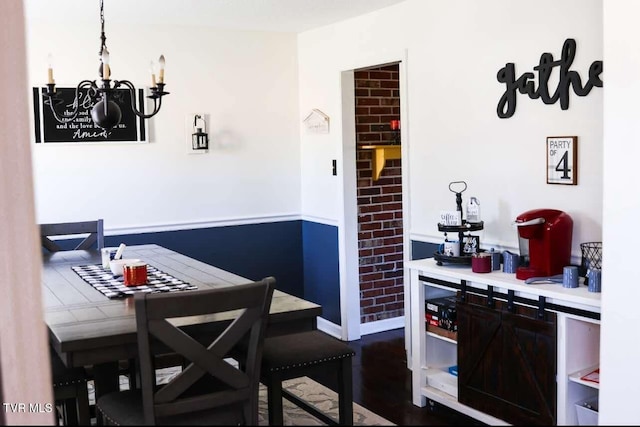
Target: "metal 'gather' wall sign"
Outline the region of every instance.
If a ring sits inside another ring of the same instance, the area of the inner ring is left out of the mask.
[[[570,38],[564,42],[560,59],[554,61],[552,54],[547,52],[542,54],[538,65],[532,68],[537,71],[538,88],[534,83],[534,72],[526,72],[516,79],[514,63],[508,63],[497,72],[497,80],[507,86],[497,105],[497,115],[501,118],[508,118],[513,116],[516,107],[517,91],[528,96],[532,99],[540,99],[546,104],[552,104],[560,100],[561,110],[567,110],[569,106],[569,91],[571,87],[577,96],[586,96],[593,87],[602,87],[603,83],[600,75],[603,70],[603,61],[594,61],[589,68],[588,80],[583,87],[579,73],[570,69],[576,54],[576,41]],[[554,93],[550,94],[548,86],[550,76],[555,66],[559,68],[560,74],[558,84]]]

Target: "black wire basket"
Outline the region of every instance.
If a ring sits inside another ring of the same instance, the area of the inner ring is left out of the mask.
[[[602,242],[586,242],[580,244],[582,254],[580,270],[579,274],[584,277],[586,277],[587,271],[593,268],[597,269],[601,269],[602,259]]]

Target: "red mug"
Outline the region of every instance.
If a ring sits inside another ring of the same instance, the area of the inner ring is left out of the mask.
[[[136,286],[143,285],[147,283],[147,264],[143,262],[134,263],[125,265],[123,269],[124,283],[125,286]]]

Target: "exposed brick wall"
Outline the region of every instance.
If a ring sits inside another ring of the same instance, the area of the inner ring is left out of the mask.
[[[379,68],[357,71],[355,73],[356,123],[356,140],[359,145],[393,143],[395,134],[390,129],[390,120],[400,120],[399,68],[398,64]]]
[[[355,71],[357,166],[359,266],[361,317],[363,323],[404,315],[403,260],[403,235],[401,159],[387,161],[379,180],[373,182],[371,160],[373,151],[359,148],[364,145],[400,143],[399,136],[390,130],[390,120],[400,120],[399,69],[397,64],[378,68]]]

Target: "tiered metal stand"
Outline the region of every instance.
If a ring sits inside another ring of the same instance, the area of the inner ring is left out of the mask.
[[[437,251],[434,254],[434,258],[437,262],[437,265],[443,265],[443,263],[463,265],[471,265],[472,254],[466,254],[463,250],[463,238],[465,232],[478,231],[483,229],[484,225],[483,221],[475,223],[469,223],[462,219],[462,225],[445,225],[438,222],[438,230],[441,232],[450,233],[450,232],[458,234],[458,241],[460,246],[459,250],[460,256],[449,256]],[[461,212],[461,218],[462,216],[462,192],[466,190],[467,187],[465,181],[454,181],[449,184],[449,190],[456,194],[456,201],[457,211]],[[464,184],[464,189],[457,192],[452,189],[452,184]]]

